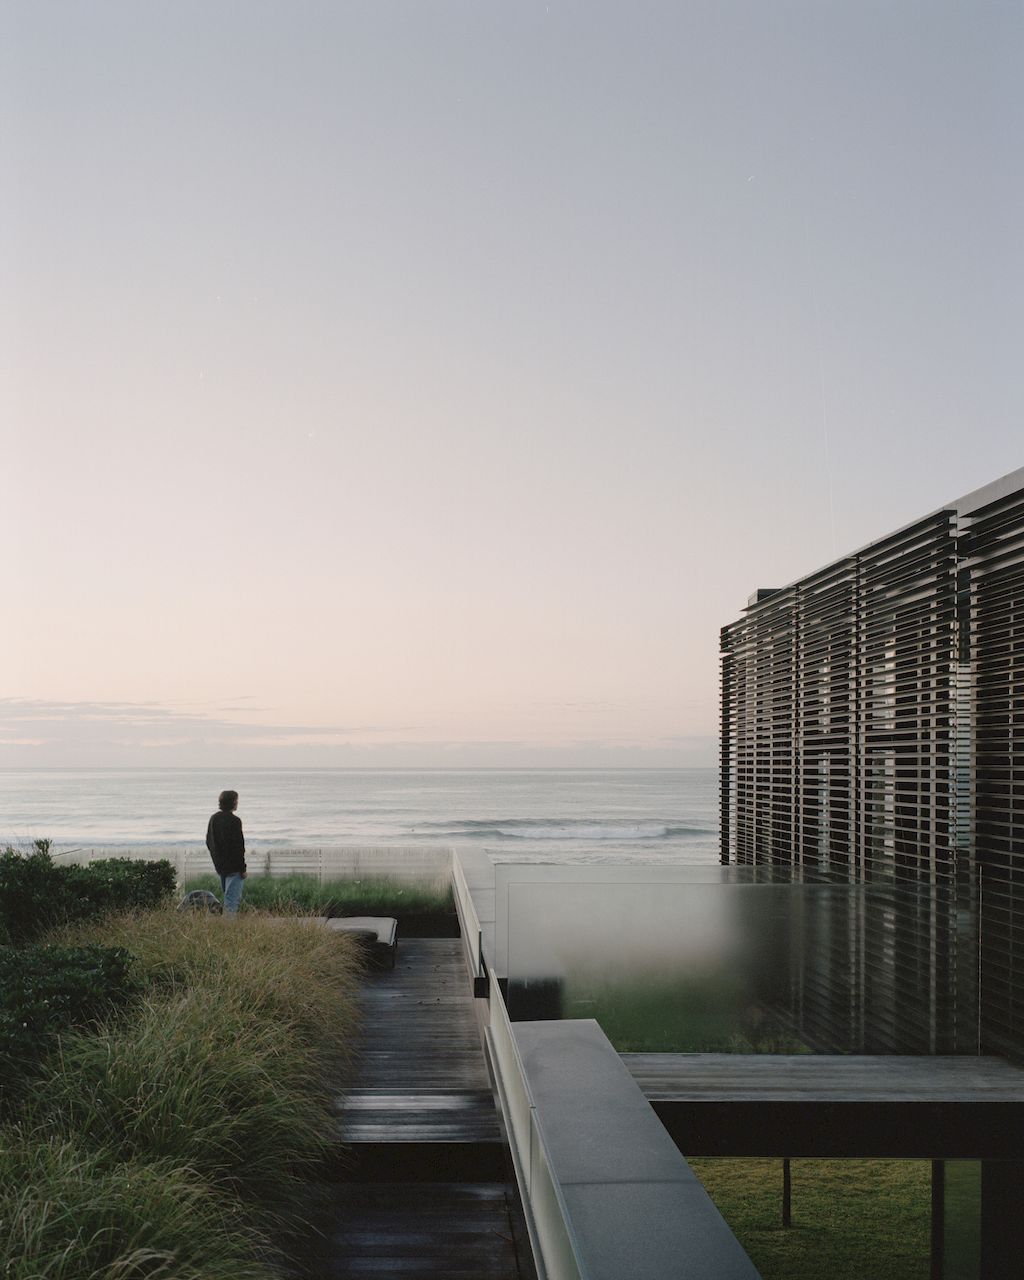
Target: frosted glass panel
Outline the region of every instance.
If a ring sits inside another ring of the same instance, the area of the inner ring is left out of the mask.
[[[962,980],[972,941],[957,938],[955,913],[936,896],[854,886],[730,882],[712,872],[704,880],[621,876],[614,882],[587,883],[580,879],[512,880],[506,885],[503,926],[507,937],[508,1010],[512,1019],[595,1017],[620,1051],[681,1052],[976,1053],[976,1009],[972,991]]]
[[[622,883],[572,886],[515,884],[509,887],[509,1010],[513,1019],[595,1017],[619,1050],[800,1052],[804,1047],[797,1037],[766,1013],[766,1002],[789,1003],[794,972],[793,939],[799,936],[803,897],[788,887],[694,884]]]

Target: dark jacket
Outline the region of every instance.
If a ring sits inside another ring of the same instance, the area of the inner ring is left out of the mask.
[[[235,813],[225,810],[221,810],[212,815],[209,821],[206,838],[206,844],[212,858],[217,873],[222,876],[246,872],[245,847],[241,821]]]

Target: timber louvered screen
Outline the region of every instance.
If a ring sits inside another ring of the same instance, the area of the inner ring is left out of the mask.
[[[851,800],[855,783],[855,756],[854,723],[856,568],[854,560],[845,560],[799,584],[797,719],[796,764],[800,779],[799,812],[795,862],[809,876],[822,872],[846,879],[850,873],[853,836]]]
[[[944,511],[869,548],[859,556],[858,641],[861,741],[861,856],[865,881],[888,877],[900,882],[921,880],[949,885],[953,878],[953,750],[957,691],[956,567],[955,512]]]
[[[764,868],[767,876],[850,891],[846,900],[824,900],[804,918],[789,1017],[811,1044],[864,1052],[1005,1052],[1024,1058],[1024,468],[778,592],[758,592],[741,620],[722,630],[722,861]]]
[[[853,882],[938,880],[952,883],[954,825],[953,758],[957,708],[957,573],[954,512],[942,512],[749,607],[746,617],[722,632],[723,690],[722,721],[723,861],[781,866]]]
[[[788,866],[793,849],[797,783],[794,752],[795,698],[795,594],[779,592],[735,627],[722,630],[722,862]]]
[[[970,655],[974,681],[973,788],[975,854],[980,877],[980,1033],[984,1046],[1018,1054],[1024,1053],[1024,492],[1020,491],[972,512],[965,542],[970,588]]]
[[[962,1044],[956,1018],[958,970],[957,846],[959,811],[954,777],[964,709],[958,646],[957,512],[947,508],[782,590],[756,599],[739,622],[722,630],[723,861],[774,868],[805,884],[860,886],[846,906],[831,901],[826,920],[809,919],[801,961],[799,1010],[790,1011],[813,1044],[861,1052],[951,1052]]]

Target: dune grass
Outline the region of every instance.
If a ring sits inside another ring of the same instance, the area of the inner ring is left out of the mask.
[[[94,941],[125,948],[134,956],[136,973],[150,993],[179,994],[201,989],[237,996],[248,1008],[254,1027],[269,1019],[288,1027],[295,1039],[315,1054],[325,1055],[343,1064],[351,1053],[361,952],[352,937],[310,927],[299,920],[269,920],[255,911],[230,920],[200,912],[178,912],[171,907],[140,916],[119,915],[101,922],[68,927],[55,936],[61,942],[80,944]]]
[[[90,1030],[67,1033],[42,1067],[40,1083],[14,1123],[0,1131],[0,1244],[9,1233],[7,1256],[18,1260],[14,1280],[126,1280],[154,1276],[186,1280],[259,1279],[282,1274],[280,1262],[319,1211],[318,1182],[325,1158],[335,1150],[334,1104],[352,1055],[360,950],[354,940],[292,920],[270,920],[256,913],[235,919],[164,909],[65,927],[54,939],[66,945],[97,943],[127,948],[144,993],[123,1012]]]
[[[0,1252],[5,1280],[169,1280],[275,1280],[280,1274],[269,1252],[261,1259],[251,1239],[236,1231],[228,1209],[191,1170],[162,1162],[118,1162],[104,1148],[86,1147],[65,1136],[31,1127],[0,1128]]]
[[[164,1161],[190,1168],[222,1194],[238,1198],[241,1217],[257,1222],[290,1209],[301,1196],[304,1181],[316,1175],[330,1149],[330,1110],[316,1063],[285,1023],[267,1020],[255,1026],[242,998],[222,990],[199,990],[145,1002],[127,1024],[97,1033],[69,1036],[41,1081],[37,1116],[113,1154],[119,1162]]]
[[[929,1274],[930,1222],[930,1164],[926,1161],[888,1160],[792,1160],[792,1225],[785,1229],[781,1223],[782,1161],[778,1159],[692,1159],[688,1161],[765,1280],[819,1280],[823,1275],[868,1280],[926,1280]]]
[[[363,877],[359,879],[330,879],[321,884],[316,876],[297,874],[278,876],[249,874],[245,882],[242,904],[243,910],[272,910],[278,912],[305,912],[315,914],[356,915],[389,915],[450,912],[455,909],[450,885],[409,882],[390,877]],[[182,893],[198,889],[208,890],[220,896],[220,880],[211,874],[189,879],[182,888]]]

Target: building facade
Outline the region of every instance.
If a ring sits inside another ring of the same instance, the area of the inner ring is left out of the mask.
[[[721,809],[722,861],[807,885],[847,886],[825,915],[809,916],[803,958],[794,981],[793,1016],[810,1039],[826,1047],[866,1052],[1000,1052],[1024,1059],[1024,467],[781,589],[757,591],[738,621],[722,629]]]

